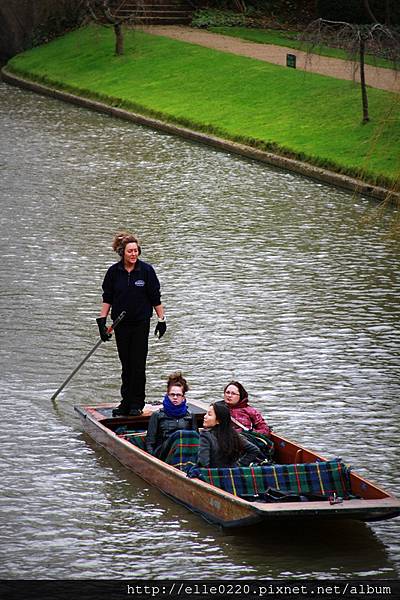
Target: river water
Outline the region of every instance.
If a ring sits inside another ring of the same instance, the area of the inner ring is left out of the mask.
[[[183,371],[192,387],[188,397],[211,401],[221,399],[223,386],[233,377],[243,382],[252,400],[275,430],[329,457],[340,456],[362,474],[399,494],[399,369],[400,245],[387,236],[385,218],[365,225],[365,217],[372,215],[377,203],[289,173],[1,84],[0,88],[1,172],[1,360],[2,366],[0,443],[2,468],[0,578],[9,579],[181,578],[185,579],[398,578],[400,569],[399,518],[374,524],[348,523],[300,528],[278,526],[250,532],[224,532],[177,505],[125,469],[85,435],[72,407],[77,404],[118,401],[120,372],[114,341],[101,347],[52,404],[50,397],[96,341],[101,282],[107,268],[116,258],[110,247],[113,234],[121,227],[137,232],[142,241],[144,259],[154,264],[161,280],[169,330],[161,342],[151,337],[148,367],[148,402],[161,400],[167,375],[177,367]]]

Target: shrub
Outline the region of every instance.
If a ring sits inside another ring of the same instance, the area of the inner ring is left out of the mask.
[[[218,26],[244,26],[246,21],[245,17],[242,13],[238,13],[231,11],[224,11],[216,9],[205,9],[196,11],[193,16],[191,25],[194,27],[203,28]]]

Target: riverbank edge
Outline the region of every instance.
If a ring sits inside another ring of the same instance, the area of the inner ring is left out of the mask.
[[[1,78],[5,83],[86,108],[118,118],[126,120],[195,142],[207,145],[273,166],[283,170],[293,172],[321,182],[351,191],[357,194],[369,196],[384,201],[390,200],[400,202],[400,194],[384,187],[373,185],[351,177],[315,166],[309,163],[264,151],[245,145],[164,121],[122,109],[81,96],[60,90],[16,75],[3,66],[1,70]]]

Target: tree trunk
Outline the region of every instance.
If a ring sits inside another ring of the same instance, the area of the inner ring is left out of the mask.
[[[360,37],[359,53],[360,55],[360,77],[362,97],[363,123],[367,123],[369,120],[368,101],[366,85],[365,78],[365,41],[362,35]]]
[[[115,47],[115,51],[116,55],[123,55],[124,53],[124,39],[122,27],[121,23],[114,23],[114,29],[116,40]]]

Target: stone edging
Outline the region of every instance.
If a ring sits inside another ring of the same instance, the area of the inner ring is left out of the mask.
[[[380,200],[390,199],[400,201],[400,193],[392,192],[385,188],[369,184],[348,176],[333,172],[304,162],[257,149],[238,143],[169,123],[156,119],[104,104],[100,102],[66,92],[16,76],[3,67],[1,71],[2,79],[7,83],[41,94],[123,119],[127,120],[196,142],[213,146],[219,149],[249,158],[289,171],[295,172],[310,178],[363,195],[371,196]]]

